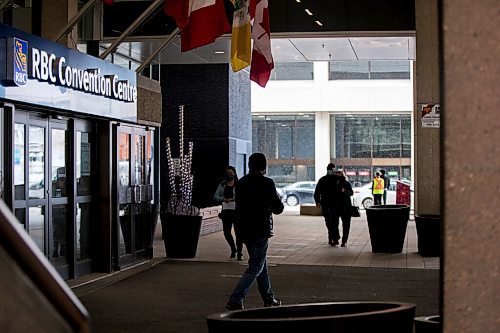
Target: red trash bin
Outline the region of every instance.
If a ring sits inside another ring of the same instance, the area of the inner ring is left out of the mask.
[[[411,198],[410,190],[410,186],[409,185],[399,181],[397,181],[396,184],[396,204],[402,204],[410,206]]]

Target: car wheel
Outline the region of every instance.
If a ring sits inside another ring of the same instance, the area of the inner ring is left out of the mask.
[[[297,196],[293,195],[289,195],[286,200],[286,203],[290,206],[296,206],[299,202],[299,200]]]
[[[362,204],[365,209],[373,206],[373,199],[371,198],[367,198],[362,201]]]

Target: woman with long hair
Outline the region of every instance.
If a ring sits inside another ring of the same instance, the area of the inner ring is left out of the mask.
[[[222,219],[224,236],[231,249],[230,259],[236,257],[239,262],[243,260],[242,250],[243,244],[239,237],[237,227],[238,229],[238,223],[235,210],[234,193],[235,185],[238,179],[237,177],[236,170],[232,165],[225,168],[225,178],[219,185],[214,195],[214,200],[218,203],[222,203],[222,210],[219,216]],[[234,240],[232,233],[233,225],[234,227],[236,242]]]

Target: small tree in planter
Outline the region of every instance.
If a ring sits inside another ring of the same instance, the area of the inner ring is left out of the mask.
[[[166,148],[170,197],[167,204],[161,215],[162,219],[162,231],[167,257],[176,258],[192,258],[196,256],[196,253],[201,225],[202,217],[198,208],[192,205],[193,176],[191,172],[193,148],[193,142],[188,142],[188,150],[186,155],[184,151],[184,104],[179,107],[179,158],[175,159],[172,156],[170,138],[166,138]]]

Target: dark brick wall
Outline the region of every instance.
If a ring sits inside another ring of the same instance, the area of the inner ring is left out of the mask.
[[[250,86],[248,75],[238,74],[234,80],[229,64],[211,64],[191,65],[162,65],[160,78],[162,93],[162,104],[163,113],[160,133],[161,141],[161,200],[164,205],[169,198],[165,144],[166,137],[170,137],[173,148],[173,156],[178,158],[179,116],[178,108],[180,104],[185,104],[184,119],[184,137],[185,147],[190,140],[194,142],[193,161],[194,187],[193,192],[193,203],[200,207],[214,206],[213,194],[222,178],[225,166],[231,163],[230,156],[236,154],[230,152],[229,139],[231,129],[230,119],[236,119],[233,123],[239,126],[234,135],[244,137],[251,136],[251,128],[244,128],[251,125],[250,106]],[[234,101],[230,96],[236,96]],[[233,118],[232,113],[237,113]],[[242,88],[236,87],[241,84]]]

